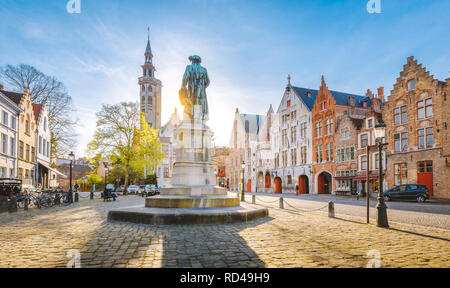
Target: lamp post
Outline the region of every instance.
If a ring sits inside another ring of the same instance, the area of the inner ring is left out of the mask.
[[[69,155],[70,159],[70,177],[69,182],[70,180],[69,187],[69,203],[73,203],[73,199],[72,182],[72,172],[73,160],[75,156],[73,152],[72,151]]]
[[[375,127],[375,138],[377,139],[378,143],[379,152],[378,156],[379,160],[379,190],[376,209],[377,209],[377,227],[389,228],[387,213],[387,207],[384,201],[383,188],[383,174],[382,170],[383,168],[382,153],[383,147],[387,144],[383,143],[383,139],[385,139],[385,130],[386,126],[382,119],[380,118],[378,123]]]
[[[245,162],[243,161],[241,165],[242,171],[242,186],[241,201],[245,201],[245,194],[244,196],[245,188],[244,182],[245,178],[244,176],[245,168]]]
[[[107,182],[107,178],[108,166],[106,162],[104,162],[105,172],[105,192],[106,190]]]

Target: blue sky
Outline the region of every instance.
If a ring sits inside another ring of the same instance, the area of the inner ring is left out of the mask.
[[[81,14],[69,14],[66,10],[67,0],[0,0],[0,65],[25,63],[30,64],[47,74],[55,76],[65,83],[75,103],[79,123],[80,145],[75,153],[82,156],[95,128],[95,113],[103,103],[117,103],[121,101],[138,101],[139,90],[137,79],[141,74],[147,35],[147,25],[151,30],[151,39],[156,75],[163,83],[163,123],[175,109],[182,110],[177,93],[189,55],[200,54],[212,80],[208,93],[210,109],[210,125],[216,134],[216,144],[228,144],[235,108],[247,113],[264,113],[271,104],[277,108],[287,82],[287,75],[291,73],[293,85],[318,89],[322,73],[330,89],[363,95],[368,88],[375,92],[378,86],[385,86],[386,95],[390,91],[408,56],[414,56],[440,81],[450,77],[450,0],[381,0],[382,14],[369,14],[366,9],[367,0],[252,1],[236,0],[187,0],[183,1],[115,0],[81,0]]]

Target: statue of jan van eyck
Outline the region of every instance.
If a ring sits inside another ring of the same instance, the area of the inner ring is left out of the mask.
[[[209,85],[210,81],[208,76],[207,69],[200,65],[201,61],[200,56],[195,55],[188,58],[193,63],[187,66],[183,77],[182,86],[179,92],[179,95],[181,103],[184,107],[184,113],[192,119],[208,120],[209,118],[208,104],[207,100],[206,89]],[[200,109],[193,109],[196,105]]]

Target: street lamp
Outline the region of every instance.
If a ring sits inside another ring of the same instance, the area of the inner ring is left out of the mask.
[[[73,152],[70,152],[69,156],[70,158],[70,174],[69,195],[69,202],[72,203],[73,203],[73,199],[72,182],[72,172],[73,160],[75,156]]]
[[[105,192],[106,190],[107,182],[107,178],[108,166],[106,162],[102,163],[104,164],[105,170]]]
[[[242,186],[241,201],[245,201],[245,196],[244,194],[245,190],[244,186],[245,187],[244,183],[245,177],[244,179],[245,166],[245,162],[243,161],[241,165],[242,171]]]
[[[385,138],[385,130],[386,126],[382,119],[380,118],[378,123],[375,127],[375,137],[378,142],[379,154],[378,153],[379,163],[379,191],[377,200],[378,202],[376,207],[377,209],[377,227],[389,228],[387,213],[387,207],[384,201],[383,188],[383,173],[382,171],[383,167],[382,154],[383,146],[386,145],[383,141]]]

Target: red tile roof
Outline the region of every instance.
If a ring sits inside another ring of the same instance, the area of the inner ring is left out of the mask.
[[[19,105],[22,99],[22,97],[26,94],[21,93],[17,93],[3,90],[0,90],[0,92],[6,96],[10,99],[15,103],[18,105]]]
[[[32,106],[33,104],[33,109],[36,122],[37,122],[40,114],[40,112],[42,108],[42,104],[34,104],[33,102]]]

